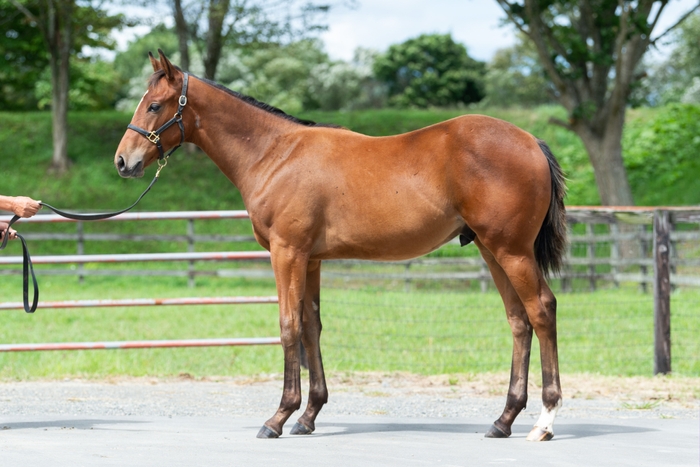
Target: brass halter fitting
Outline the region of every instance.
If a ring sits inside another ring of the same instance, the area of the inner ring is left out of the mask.
[[[166,158],[160,159],[158,161],[158,168],[156,172],[155,177],[158,178],[161,171],[167,165],[168,161],[168,157],[164,157]]]

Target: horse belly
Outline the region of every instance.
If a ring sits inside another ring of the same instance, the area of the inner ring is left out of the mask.
[[[314,257],[321,259],[363,259],[385,261],[403,260],[417,257],[435,250],[456,236],[465,225],[456,212],[446,212],[446,210],[420,208],[409,203],[399,203],[385,202],[375,203],[357,204],[353,207],[347,206],[340,208],[334,213],[329,213],[324,234],[319,240]]]

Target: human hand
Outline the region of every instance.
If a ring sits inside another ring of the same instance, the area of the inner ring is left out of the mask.
[[[0,222],[0,240],[1,242],[4,238],[5,232],[8,230],[9,226],[8,224],[4,222]],[[10,235],[9,239],[12,240],[16,238],[16,232],[15,230],[10,228],[9,231],[9,235]]]
[[[38,211],[41,207],[40,202],[36,201],[31,198],[22,196],[18,196],[12,198],[12,209],[15,215],[26,218],[34,216]]]

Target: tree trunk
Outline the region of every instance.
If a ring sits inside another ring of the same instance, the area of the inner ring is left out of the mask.
[[[50,59],[52,90],[52,108],[53,152],[51,170],[60,173],[66,172],[70,164],[67,152],[67,135],[68,131],[67,118],[69,90],[69,61],[71,45],[71,29],[70,24],[73,4],[69,1],[62,1],[55,3],[49,1],[48,12],[48,40],[50,51]]]
[[[594,170],[595,177],[602,205],[609,206],[628,206],[635,205],[623,162],[621,141],[624,122],[624,108],[618,112],[611,113],[600,129],[594,129],[582,122],[572,128],[582,140],[587,151]]]
[[[189,33],[187,23],[185,19],[181,0],[174,0],[174,9],[175,29],[178,39],[178,43],[180,55],[180,65],[184,71],[188,71],[190,68],[190,61],[188,45],[189,39]]]
[[[217,69],[220,58],[224,40],[222,35],[224,19],[228,13],[230,6],[230,0],[210,0],[209,15],[208,19],[209,23],[204,61],[205,73],[205,78],[212,80],[215,79]]]

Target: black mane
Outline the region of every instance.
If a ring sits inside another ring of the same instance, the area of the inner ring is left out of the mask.
[[[220,84],[210,80],[198,77],[190,74],[198,79],[239,99],[249,104],[264,110],[269,113],[300,125],[311,127],[322,127],[342,129],[344,127],[333,124],[318,123],[310,120],[300,119],[286,113],[282,110],[251,97],[232,90]],[[155,85],[165,74],[164,69],[159,69],[149,78],[149,88]],[[177,66],[176,68],[181,71]]]

